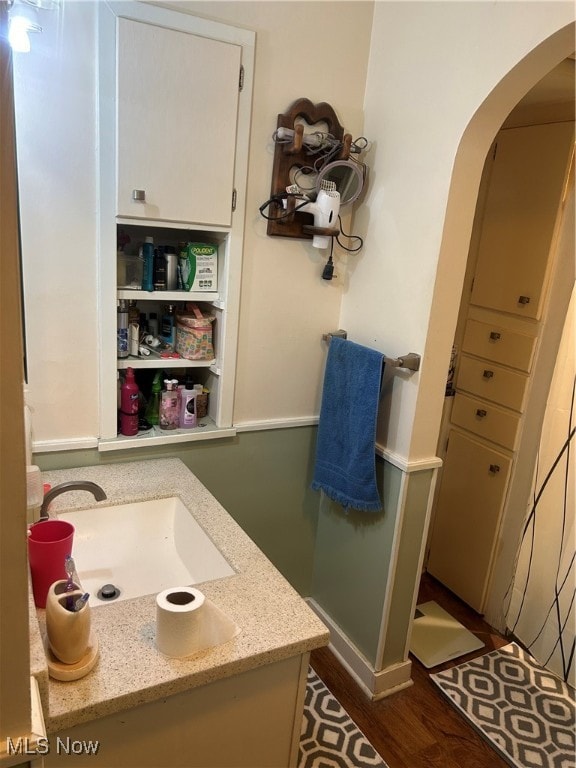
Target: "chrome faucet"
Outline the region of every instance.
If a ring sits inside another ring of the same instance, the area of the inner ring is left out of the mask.
[[[102,488],[94,482],[88,481],[68,481],[57,485],[52,488],[45,494],[40,510],[40,520],[48,519],[48,506],[53,499],[64,492],[76,490],[83,490],[92,493],[96,501],[101,501],[107,498],[106,494]]]

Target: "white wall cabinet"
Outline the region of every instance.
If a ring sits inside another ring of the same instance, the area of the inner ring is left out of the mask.
[[[231,226],[237,117],[242,48],[238,45],[124,18],[118,18],[117,54],[117,212],[119,216],[207,225]]]
[[[101,426],[100,451],[229,436],[235,432],[232,424],[243,234],[244,210],[255,33],[139,2],[110,2],[101,5],[99,38],[100,188],[100,302],[102,341],[100,364]],[[135,299],[140,312],[161,314],[165,304],[197,303],[216,318],[214,324],[215,360],[199,362],[142,357],[116,358],[116,327],[117,301]],[[218,249],[218,292],[154,291],[118,289],[116,282],[117,233],[120,228],[130,237],[132,249],[151,235],[155,244],[172,245],[188,241],[215,244]],[[208,416],[194,429],[164,431],[156,427],[129,438],[117,434],[117,382],[119,373],[129,366],[135,369],[136,379],[146,396],[155,370],[173,371],[180,376],[189,374],[195,383],[203,383],[210,391]]]
[[[520,440],[538,351],[538,343],[546,318],[546,290],[553,261],[555,241],[573,148],[574,124],[567,122],[502,130],[497,138],[495,151],[487,160],[483,181],[488,191],[479,203],[484,209],[477,211],[469,263],[471,294],[463,297],[455,345],[459,353],[456,366],[454,400],[449,402],[448,444],[436,499],[426,569],[481,614],[484,608],[501,518]]]
[[[541,314],[547,266],[547,255],[550,250],[555,229],[556,218],[566,178],[567,155],[574,135],[573,122],[526,126],[503,130],[498,135],[482,226],[471,303],[484,307],[528,318],[538,319]]]

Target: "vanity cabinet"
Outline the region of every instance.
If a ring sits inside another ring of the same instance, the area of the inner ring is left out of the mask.
[[[104,451],[235,435],[232,422],[249,134],[255,33],[145,3],[108,2],[99,7],[100,216],[100,317],[102,336],[100,373],[101,415],[99,450]],[[159,320],[166,304],[182,307],[193,302],[213,317],[214,361],[167,360],[158,356],[117,358],[116,335],[117,307],[120,299],[135,300],[140,313],[156,312]],[[159,291],[149,292],[118,287],[116,277],[117,242],[119,231],[131,241],[126,252],[137,255],[139,245],[150,235],[156,245],[172,245],[178,254],[180,242],[210,243],[218,248],[218,286],[215,292]],[[209,390],[209,411],[196,428],[165,431],[155,427],[130,438],[118,434],[118,380],[128,366],[135,369],[136,379],[144,396],[148,396],[155,371],[161,370],[183,379],[188,376]]]
[[[501,519],[520,442],[546,311],[546,295],[573,148],[574,124],[569,122],[501,130],[486,162],[472,240],[466,280],[470,293],[463,296],[455,343],[457,354],[453,397],[447,398],[446,410],[448,445],[438,447],[444,461],[434,507],[426,569],[479,613],[484,611]]]

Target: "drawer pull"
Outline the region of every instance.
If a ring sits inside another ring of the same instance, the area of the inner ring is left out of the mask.
[[[494,372],[491,370],[484,370],[483,373],[483,377],[486,379],[490,379],[494,376]]]
[[[489,472],[492,474],[497,474],[500,470],[500,466],[496,464],[490,464],[489,467]]]
[[[132,199],[135,201],[141,202],[145,202],[146,197],[145,190],[134,189],[132,193]]]
[[[490,340],[495,341],[499,340],[501,338],[501,334],[498,332],[492,331],[489,336]]]
[[[487,416],[487,411],[484,409],[477,409],[476,412],[476,416],[480,417],[478,418],[483,418]]]
[[[526,305],[530,303],[530,297],[521,295],[522,296],[519,296],[518,302],[519,304]]]

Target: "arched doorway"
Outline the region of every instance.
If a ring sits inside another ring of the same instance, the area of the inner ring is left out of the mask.
[[[574,52],[574,28],[571,24],[538,46],[504,77],[478,110],[464,133],[455,163],[445,225],[442,250],[439,265],[439,275],[454,266],[454,260],[461,257],[456,244],[462,225],[457,219],[466,205],[466,194],[479,194],[471,190],[471,178],[474,174],[481,152],[483,165],[487,152],[487,138],[492,139],[516,105],[521,104],[528,84],[535,86]],[[512,577],[515,555],[522,529],[533,469],[534,453],[534,434],[530,440],[522,441],[519,447],[515,470],[510,480],[509,499],[499,520],[499,533],[495,559],[492,564],[489,591],[485,604],[484,612],[488,621],[503,631],[504,627],[502,604],[504,595]],[[530,404],[531,412],[528,420],[532,429],[541,422],[545,401],[542,388],[547,380],[545,373],[540,379],[540,395]],[[556,291],[556,298],[565,313],[569,297],[562,289],[570,275],[568,270],[551,280],[551,291]],[[558,328],[548,329],[547,336],[548,349],[544,357],[548,362],[555,357],[554,345],[559,343],[561,312],[555,314],[554,322]],[[438,299],[443,286],[439,281],[435,295]],[[542,112],[534,122],[546,119]],[[508,112],[503,114],[503,106],[508,104]],[[451,278],[446,276],[445,288]],[[573,92],[572,88],[572,121],[573,117]],[[436,312],[441,310],[435,302]],[[452,290],[460,290],[454,284]],[[545,108],[540,104],[536,110]]]

